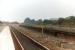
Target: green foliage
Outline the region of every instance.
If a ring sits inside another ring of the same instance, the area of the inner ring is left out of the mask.
[[[59,18],[57,21],[57,22],[60,26],[64,21],[66,19],[62,18]]]
[[[43,24],[42,18],[41,20],[40,18],[37,22],[36,20],[36,24],[41,25]]]
[[[46,19],[43,21],[44,25],[50,24],[51,22],[52,21]]]
[[[33,19],[31,20],[30,18],[26,18],[24,22],[25,25],[50,25],[48,24],[53,25],[75,25],[75,16],[71,16],[64,18],[60,18],[57,20],[50,20],[46,19],[42,20],[42,19],[37,20],[37,21]]]
[[[31,21],[30,18],[26,18],[24,22],[25,25],[30,25]]]

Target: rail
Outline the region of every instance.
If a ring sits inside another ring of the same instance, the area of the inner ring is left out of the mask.
[[[11,36],[15,39],[13,40],[17,40],[13,42],[17,43],[15,42],[19,43],[16,45],[16,47],[17,45],[16,50],[18,46],[20,49],[18,50],[25,50],[22,45],[19,41],[15,34],[15,31],[18,33],[22,34],[23,33],[17,30],[11,26],[10,28],[13,36]],[[31,40],[34,45],[35,43],[35,45],[43,50],[51,50],[42,45],[38,42],[29,37],[25,35],[23,36],[27,37],[30,41]]]
[[[24,50],[24,49],[16,36],[14,31],[12,31],[11,27],[10,29],[13,40],[15,46],[15,50]]]

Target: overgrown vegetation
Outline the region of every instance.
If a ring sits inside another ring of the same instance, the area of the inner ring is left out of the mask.
[[[46,19],[42,20],[42,19],[37,20],[28,18],[25,19],[24,24],[27,25],[53,25],[66,26],[74,26],[75,24],[75,16],[71,16],[64,18],[60,18],[56,20],[52,20]]]

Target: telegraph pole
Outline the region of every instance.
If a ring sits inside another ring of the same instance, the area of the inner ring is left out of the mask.
[[[42,19],[42,37],[44,37],[44,36],[43,33],[44,35],[44,30],[43,21]]]

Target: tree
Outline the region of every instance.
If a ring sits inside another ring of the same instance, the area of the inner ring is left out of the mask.
[[[52,23],[50,20],[46,19],[43,21],[44,26],[45,25]]]
[[[37,24],[41,25],[42,24],[43,24],[42,18],[41,20],[40,18],[37,22]]]
[[[59,18],[57,21],[57,22],[60,26],[64,21],[66,19],[62,18]]]
[[[31,21],[31,19],[30,18],[26,18],[24,21],[25,26],[26,25],[30,25]]]

